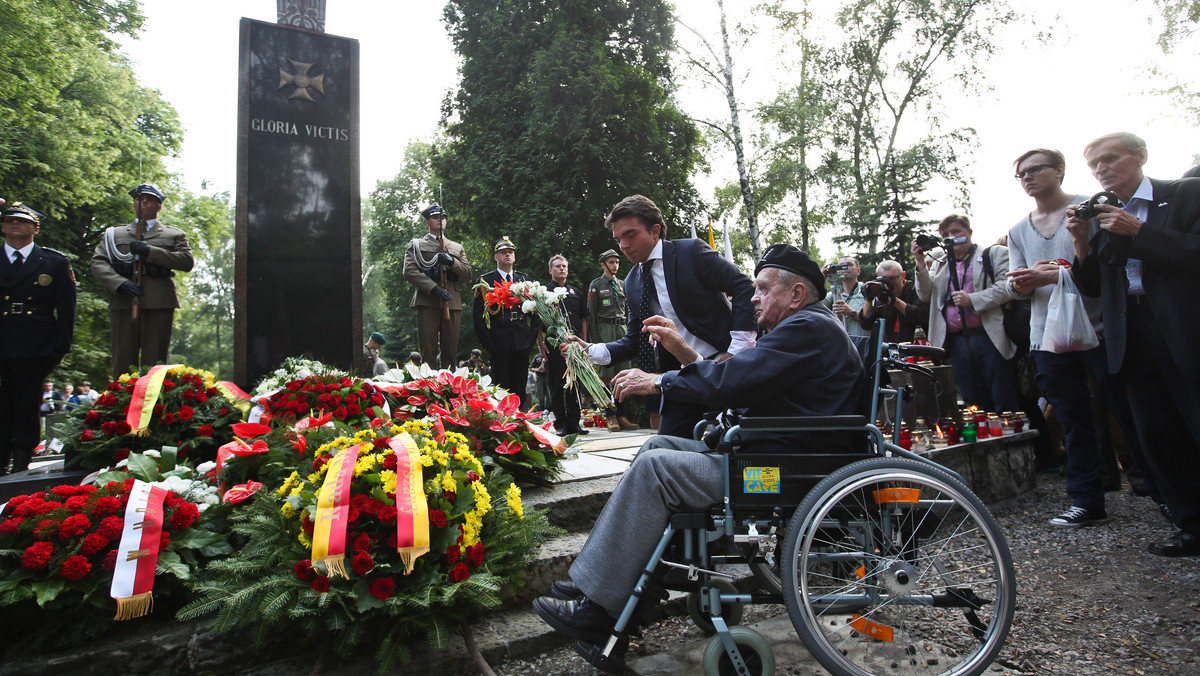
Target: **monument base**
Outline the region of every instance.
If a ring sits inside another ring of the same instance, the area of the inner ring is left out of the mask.
[[[64,469],[64,460],[58,460],[49,462],[44,462],[27,470],[0,477],[0,505],[17,496],[47,490],[53,487],[65,484],[77,484],[92,472],[86,470],[76,469],[68,470]]]

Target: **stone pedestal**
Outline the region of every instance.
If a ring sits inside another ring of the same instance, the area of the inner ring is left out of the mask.
[[[987,438],[976,442],[938,448],[923,454],[928,458],[960,474],[975,494],[985,503],[991,505],[1017,496],[1034,489],[1036,475],[1034,458],[1033,441],[1037,435],[1037,431],[1026,431],[1017,434]]]

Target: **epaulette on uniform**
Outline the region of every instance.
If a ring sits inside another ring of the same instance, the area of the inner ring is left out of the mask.
[[[41,246],[42,250],[62,257],[68,260],[68,264],[70,261],[69,257],[65,254],[55,249],[49,247]]]

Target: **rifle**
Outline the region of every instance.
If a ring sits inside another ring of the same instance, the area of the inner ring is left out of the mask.
[[[146,223],[143,218],[140,195],[141,193],[134,195],[136,216],[135,235],[137,241],[144,241]],[[144,262],[139,254],[134,254],[133,275],[132,282],[140,288],[143,282],[144,268]],[[132,297],[131,320],[135,322],[139,319],[139,296]]]
[[[441,227],[439,230],[438,240],[440,249],[439,254],[446,253],[444,239],[444,230],[446,222],[446,217],[444,213],[440,217],[441,223]],[[446,321],[450,320],[450,314],[449,301],[442,300],[442,320]],[[440,285],[442,289],[446,289],[446,269],[439,259],[440,277]]]

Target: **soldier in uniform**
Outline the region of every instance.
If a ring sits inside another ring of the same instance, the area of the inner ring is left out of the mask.
[[[425,362],[435,369],[439,363],[438,356],[440,347],[442,369],[455,369],[462,305],[458,281],[471,279],[472,271],[461,244],[444,237],[447,218],[445,210],[439,205],[433,204],[422,212],[429,233],[412,240],[405,253],[403,268],[404,277],[416,288],[409,306],[417,309],[418,338],[420,351]]]
[[[372,332],[363,347],[358,368],[359,374],[364,378],[370,378],[384,374],[389,370],[387,364],[379,355],[380,349],[387,341],[381,332]]]
[[[135,202],[137,218],[145,224],[142,238],[137,238],[138,220],[127,225],[109,227],[92,255],[90,270],[94,277],[111,292],[110,315],[112,369],[114,381],[130,368],[164,363],[168,357],[175,308],[180,307],[173,279],[176,270],[186,272],[192,269],[194,261],[186,235],[179,229],[166,225],[156,220],[166,196],[155,186],[146,182],[129,191]],[[143,268],[140,283],[134,283],[135,270],[139,265]],[[137,319],[132,317],[136,303]]]
[[[619,340],[626,332],[627,314],[623,281],[616,277],[620,262],[619,254],[612,248],[600,254],[599,261],[603,270],[602,276],[592,281],[588,290],[588,312],[592,329],[589,336],[584,336],[585,340],[607,343]],[[638,425],[626,418],[625,403],[617,403],[615,409],[606,411],[606,422],[610,432],[638,429]],[[598,370],[603,382],[607,384],[615,374],[629,367],[628,360],[601,366]]]
[[[487,310],[482,293],[477,293],[473,303],[473,316],[475,332],[490,357],[493,381],[506,390],[519,396],[523,408],[527,409],[530,401],[526,391],[527,374],[530,354],[540,329],[540,324],[533,315],[523,312],[519,306],[490,316],[490,328],[485,321],[484,314]],[[506,236],[494,243],[494,258],[498,268],[481,276],[480,281],[492,288],[500,281],[520,282],[530,280],[527,274],[514,270],[516,253],[514,243]]]
[[[69,261],[62,253],[35,244],[33,237],[39,232],[41,215],[24,205],[16,202],[0,214],[5,242],[0,260],[0,476],[7,473],[11,458],[13,472],[27,470],[40,434],[40,412],[42,383],[70,349],[72,343],[76,303],[76,285]]]
[[[550,391],[550,408],[555,417],[558,435],[589,434],[580,425],[580,394],[577,387],[566,387],[566,359],[556,346],[551,348],[542,340],[540,346],[547,369],[547,378]],[[549,270],[552,280],[546,287],[552,291],[561,286],[566,288],[567,292],[561,303],[572,331],[577,335],[586,337],[589,316],[585,297],[579,288],[566,283],[569,267],[567,259],[560,254],[552,257],[549,262]]]

